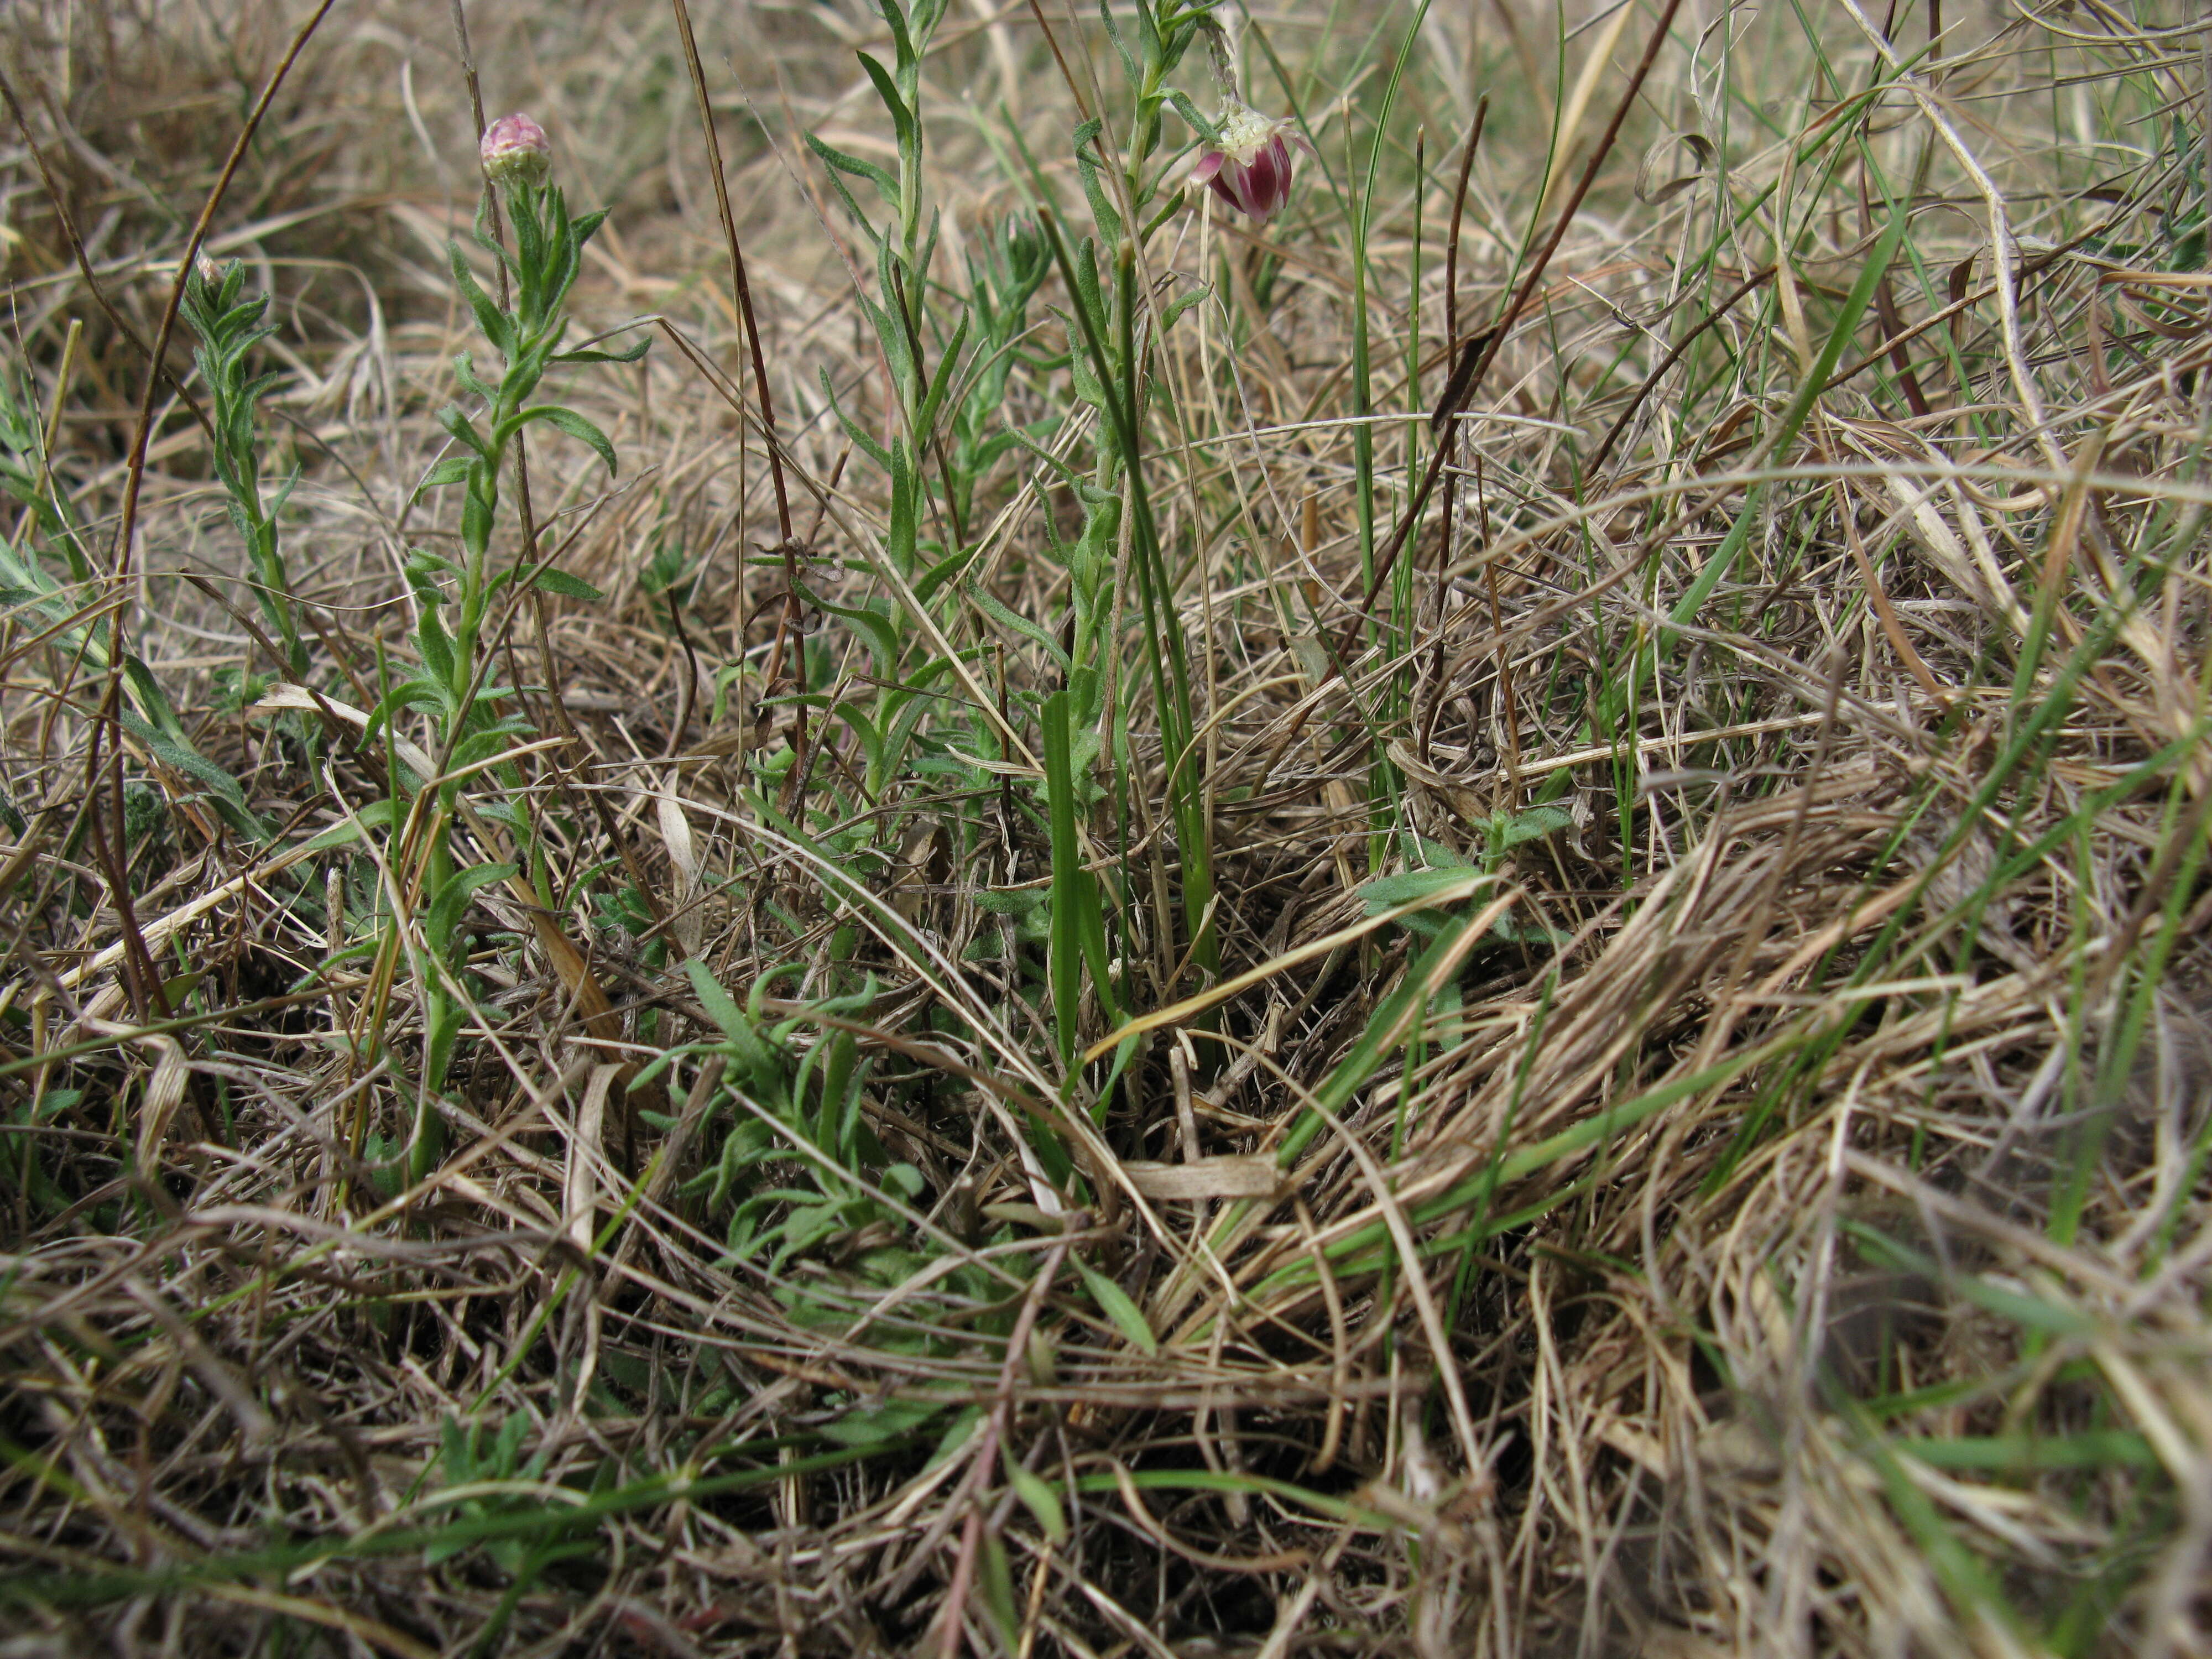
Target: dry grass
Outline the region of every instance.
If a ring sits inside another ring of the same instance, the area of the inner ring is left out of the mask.
[[[857,3],[703,9],[696,21],[774,401],[793,541],[780,527],[766,438],[674,15],[654,4],[471,11],[490,112],[526,107],[550,127],[570,197],[611,206],[578,301],[586,331],[663,319],[635,367],[560,371],[623,460],[611,484],[583,446],[533,436],[526,498],[542,544],[599,598],[517,606],[490,681],[526,722],[513,773],[478,774],[456,856],[495,858],[526,818],[545,850],[463,911],[445,981],[412,898],[428,844],[301,849],[386,798],[404,754],[359,740],[367,710],[419,654],[410,548],[458,545],[459,496],[414,497],[471,343],[445,248],[475,210],[469,93],[447,11],[408,0],[332,9],[216,190],[301,9],[8,0],[0,273],[23,499],[0,614],[0,1652],[2199,1655],[2212,1650],[2212,887],[2208,887],[2208,32],[2192,7],[2125,4],[1684,7],[1625,106],[1662,8],[1325,8],[1310,0],[1245,25],[1255,104],[1297,105],[1321,153],[1271,224],[1168,216],[1144,248],[1142,465],[1075,386],[1060,269],[1044,270],[1005,386],[966,403],[924,467],[917,562],[904,565],[884,472],[840,421],[890,444],[911,417],[859,291],[882,301],[872,258],[802,135],[889,166],[891,124],[854,64],[882,20]],[[1128,143],[1128,92],[1089,13],[954,11],[921,74],[931,266],[922,354],[941,368],[951,325],[1004,226],[1042,202],[1085,224],[1074,106]],[[266,478],[299,481],[279,514],[305,674],[285,664],[215,468],[183,327],[138,417],[185,244],[209,200],[209,246],[273,297]],[[1051,749],[1088,625],[1070,479],[1018,427],[1123,503],[1108,527],[1098,746]],[[441,984],[465,1004],[438,1157],[407,1178],[425,1022]],[[178,728],[162,734],[111,654],[118,638],[161,688]],[[1140,484],[1170,607],[1148,623]]]

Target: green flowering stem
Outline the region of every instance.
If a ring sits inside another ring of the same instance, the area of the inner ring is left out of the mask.
[[[477,889],[515,875],[515,866],[497,862],[458,866],[449,836],[465,780],[486,777],[502,798],[477,805],[477,812],[513,833],[543,902],[551,902],[534,828],[523,805],[522,778],[513,763],[493,761],[532,730],[521,715],[498,712],[514,689],[485,685],[493,658],[484,636],[494,604],[505,588],[537,586],[578,597],[597,597],[586,585],[537,564],[495,564],[493,546],[508,455],[527,428],[544,424],[586,443],[612,472],[617,457],[606,435],[580,413],[557,404],[533,402],[547,370],[559,364],[636,361],[645,344],[623,353],[562,349],[568,298],[580,270],[583,248],[606,216],[599,211],[572,219],[560,188],[544,184],[544,136],[526,117],[506,117],[486,132],[484,159],[514,234],[512,254],[479,228],[478,240],[507,268],[512,301],[501,307],[483,290],[458,244],[449,250],[453,281],[502,367],[495,385],[485,381],[465,355],[456,362],[456,379],[483,406],[475,416],[453,404],[437,416],[457,450],[433,470],[422,488],[464,486],[459,563],[413,549],[405,567],[422,611],[415,639],[422,672],[384,694],[370,727],[410,707],[427,710],[437,726],[436,777],[419,781],[432,794],[415,809],[424,827],[417,945],[410,951],[423,994],[424,1048],[416,1116],[408,1151],[409,1181],[423,1179],[443,1155],[442,1119],[436,1110],[465,1014],[466,906]]]
[[[1094,484],[1111,491],[1127,477],[1138,599],[1145,616],[1149,671],[1160,720],[1170,809],[1176,824],[1189,963],[1205,985],[1218,975],[1218,939],[1212,918],[1213,887],[1203,769],[1193,746],[1196,727],[1187,653],[1144,474],[1143,435],[1149,389],[1144,365],[1152,341],[1137,322],[1146,304],[1141,251],[1176,204],[1150,213],[1166,174],[1153,164],[1163,139],[1162,110],[1171,103],[1201,137],[1210,136],[1208,123],[1167,82],[1202,34],[1221,58],[1220,27],[1207,7],[1155,6],[1152,0],[1135,0],[1137,52],[1133,54],[1116,27],[1113,38],[1135,95],[1129,133],[1120,170],[1120,203],[1109,195],[1099,161],[1103,124],[1087,123],[1076,132],[1078,168],[1097,229],[1097,242],[1055,249],[1075,302],[1077,362],[1088,359],[1092,402],[1105,416]],[[1100,289],[1101,249],[1111,262],[1110,301]],[[1106,623],[1118,633],[1118,617]]]
[[[201,343],[193,356],[212,400],[213,467],[226,495],[228,516],[246,544],[258,607],[284,648],[283,671],[296,678],[305,675],[308,659],[299,631],[289,575],[282,556],[276,520],[295,479],[285,479],[265,506],[262,498],[257,406],[283,376],[279,370],[250,376],[246,361],[253,346],[277,331],[266,319],[269,296],[246,293],[244,264],[235,259],[219,270],[204,257],[186,279],[179,309]]]

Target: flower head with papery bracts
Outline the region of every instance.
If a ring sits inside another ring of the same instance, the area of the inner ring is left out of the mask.
[[[480,158],[484,174],[495,184],[538,185],[544,181],[550,168],[551,146],[544,130],[527,114],[515,113],[500,118],[486,127],[480,143]]]
[[[1193,185],[1209,185],[1224,202],[1261,223],[1273,216],[1286,204],[1295,169],[1291,144],[1314,155],[1312,146],[1290,121],[1265,117],[1238,100],[1231,100],[1215,124],[1218,144],[1206,150],[1190,178]]]

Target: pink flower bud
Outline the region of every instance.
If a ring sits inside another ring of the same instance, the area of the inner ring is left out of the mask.
[[[540,184],[550,171],[551,145],[543,128],[526,113],[515,113],[500,118],[487,127],[480,142],[480,156],[483,172],[494,183]]]
[[[1240,103],[1231,103],[1216,124],[1220,145],[1204,153],[1190,178],[1193,185],[1209,185],[1222,200],[1256,222],[1266,222],[1286,204],[1295,168],[1292,143],[1313,155],[1312,146],[1289,121],[1264,117]]]

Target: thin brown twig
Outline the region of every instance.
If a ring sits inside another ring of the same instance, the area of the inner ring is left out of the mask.
[[[1474,161],[1488,116],[1490,100],[1486,92],[1480,99],[1462,153],[1455,187],[1446,246],[1445,305],[1445,340],[1448,351],[1459,337],[1459,259],[1465,206]],[[1435,586],[1438,623],[1430,669],[1431,692],[1429,716],[1420,726],[1420,753],[1425,763],[1429,759],[1436,714],[1442,706],[1444,629],[1441,625],[1447,602],[1447,568],[1449,563],[1458,489],[1455,473],[1446,486],[1442,508]],[[1440,446],[1455,451],[1462,447],[1457,422],[1449,421],[1439,438]]]
[[[321,0],[316,10],[298,30],[248,115],[188,236],[155,337],[147,350],[148,369],[125,469],[125,491],[114,545],[112,580],[119,591],[129,580],[131,555],[159,391],[167,378],[165,358],[195,258],[216,214],[280,87],[336,0]],[[106,682],[94,728],[106,730],[118,837],[121,833],[120,707],[125,656],[123,604],[108,611],[109,659]],[[115,886],[112,894],[131,953],[125,961],[138,960],[136,977],[149,976],[155,971],[136,925],[126,886]],[[88,749],[86,781],[95,842],[100,841],[98,769],[100,744],[96,735]],[[132,988],[134,1006],[150,1006],[151,987]]]
[[[791,633],[801,632],[793,682],[803,692],[805,682],[801,590],[798,565],[800,550],[794,531],[779,436],[762,340],[745,262],[730,201],[723,155],[687,0],[671,0],[694,91],[730,268],[731,279],[747,342],[776,507],[781,553],[783,559],[786,602],[778,623],[775,659],[781,660]],[[807,718],[804,702],[794,702],[793,760],[787,779],[796,798],[787,802],[795,822],[805,824],[803,794],[807,768]],[[742,533],[737,538],[740,587],[744,562]],[[743,501],[735,509],[742,516]]]
[[[1474,158],[1486,123],[1491,101],[1486,92],[1480,99],[1462,154],[1455,183],[1446,246],[1446,270],[1444,299],[1446,315],[1445,339],[1449,348],[1459,340],[1459,294],[1458,270],[1464,211]]]
[[[734,292],[747,339],[777,507],[779,531],[794,604],[797,592],[796,544],[774,407],[747,269],[730,201],[723,156],[687,0],[670,0],[680,32],[700,118]]]
[[[118,310],[93,270],[80,233],[63,193],[27,122],[15,90],[3,69],[0,70],[0,99],[5,101],[25,147],[34,165],[73,258],[93,299],[118,332],[143,356],[152,362],[152,349],[127,319]],[[198,400],[164,362],[155,365],[174,394],[212,440],[212,424]]]
[[[187,238],[152,345],[146,349],[150,362],[126,465],[125,492],[116,536],[114,579],[120,583],[129,574],[131,544],[136,525],[158,391],[166,376],[163,364],[193,264],[215,216],[283,82],[337,0],[320,0],[314,12],[297,31],[250,112]],[[119,672],[119,617],[110,619],[118,654],[115,672]]]
[[[1022,1307],[1008,1339],[1006,1356],[993,1397],[993,1407],[978,1432],[970,1468],[945,1508],[947,1516],[969,1504],[954,1573],[948,1592],[938,1645],[940,1659],[958,1659],[963,1631],[964,1611],[981,1535],[982,1510],[975,1501],[1006,1434],[1012,1413],[1017,1379],[1028,1360],[1030,1334],[1069,1247],[1065,1236],[1052,1244],[1024,1297]],[[1073,1215],[1065,1218],[1068,1231],[1079,1231],[1085,1218]],[[927,1549],[922,1547],[915,1552],[917,1562],[927,1558]]]
[[[1703,335],[1715,326],[1746,295],[1774,276],[1777,267],[1770,264],[1745,279],[1679,340],[1641,384],[1608,430],[1591,459],[1580,469],[1585,478],[1600,472],[1622,434],[1652,390]]]
[[[1642,57],[1597,145],[1545,242],[1520,286],[1480,344],[1465,371],[1455,373],[1437,412],[1439,421],[1451,421],[1472,402],[1514,325],[1528,305],[1557,251],[1597,178],[1668,35],[1682,0],[1667,0]],[[1339,652],[1348,657],[1358,640],[1359,629],[1371,614],[1396,560],[1420,520],[1444,465],[1448,446],[1437,447],[1418,489],[1375,564],[1362,605],[1340,637]]]

